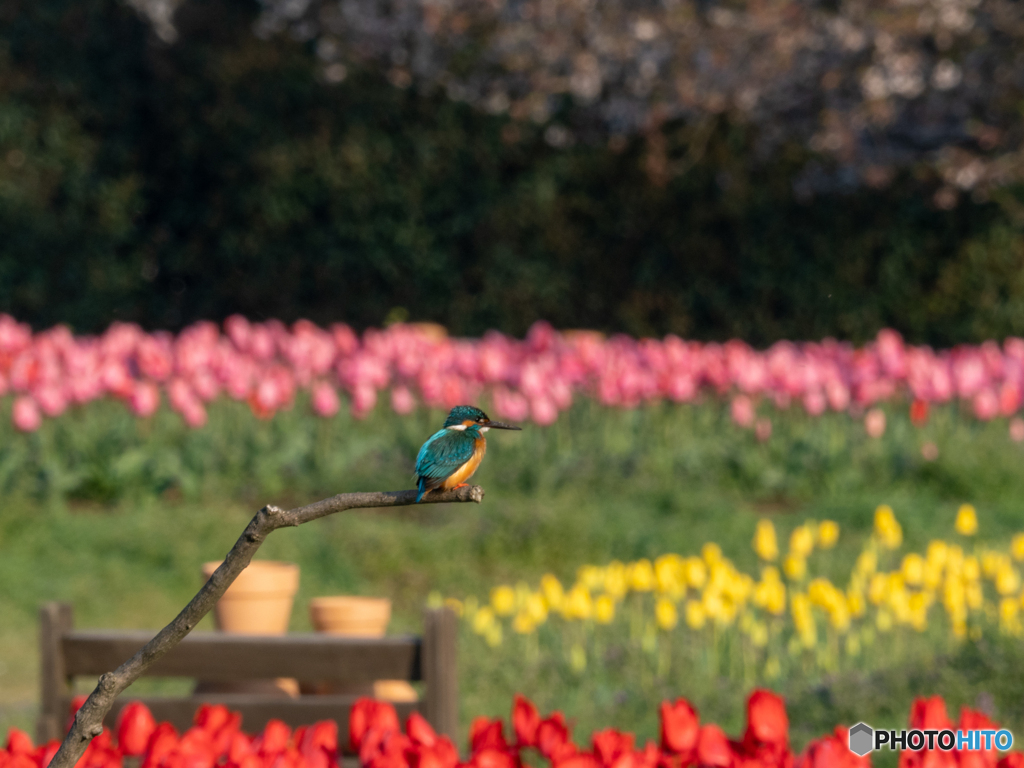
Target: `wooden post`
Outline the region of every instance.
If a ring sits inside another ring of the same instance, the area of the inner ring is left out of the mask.
[[[422,667],[424,680],[426,684],[425,716],[437,732],[447,735],[458,744],[458,704],[457,649],[458,618],[450,608],[428,609],[425,614]]]
[[[48,602],[40,608],[40,712],[37,724],[37,743],[44,743],[52,739],[60,739],[63,735],[67,712],[62,711],[62,704],[70,694],[70,690],[61,643],[63,636],[73,629],[73,608],[66,603]]]

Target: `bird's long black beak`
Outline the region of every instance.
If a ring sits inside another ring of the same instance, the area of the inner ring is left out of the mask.
[[[482,425],[480,425],[490,428],[521,431],[521,427],[506,423],[497,421],[489,421]]]

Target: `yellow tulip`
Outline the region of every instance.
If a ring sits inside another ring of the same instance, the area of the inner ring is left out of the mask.
[[[560,581],[552,574],[548,573],[543,576],[540,583],[542,593],[549,609],[556,611],[561,610],[564,599],[564,590]]]
[[[472,621],[474,631],[478,634],[485,634],[495,623],[495,616],[493,611],[490,607],[486,606],[476,611]]]
[[[582,585],[589,590],[599,589],[603,584],[605,579],[605,569],[592,565],[584,565],[579,568],[577,572],[577,583]]]
[[[823,549],[830,549],[837,543],[840,531],[838,524],[831,520],[821,521],[818,527],[818,545]]]
[[[959,507],[955,523],[955,528],[958,533],[965,536],[972,536],[977,532],[978,526],[976,511],[972,504],[964,504]]]
[[[654,570],[650,560],[644,558],[632,564],[629,568],[629,579],[630,587],[635,591],[642,592],[653,591],[656,581]]]
[[[495,613],[500,616],[505,616],[510,615],[515,611],[516,601],[516,595],[514,590],[510,586],[502,585],[491,590],[491,605]]]
[[[686,580],[689,586],[698,589],[703,587],[707,578],[707,569],[704,563],[700,558],[695,557],[691,557],[686,559],[685,566]]]
[[[981,569],[978,559],[974,556],[969,556],[964,559],[962,569],[963,577],[970,581],[975,581],[979,579],[981,575]]]
[[[1017,592],[1020,587],[1020,577],[1016,569],[1007,561],[1000,565],[996,573],[995,584],[998,593],[1005,596]]]
[[[847,604],[847,608],[850,614],[855,617],[860,617],[865,613],[866,607],[864,597],[862,593],[858,591],[851,591],[846,595]]]
[[[926,559],[928,563],[940,568],[946,564],[950,549],[946,542],[939,540],[933,540],[929,542],[926,552]]]
[[[722,560],[722,550],[718,545],[712,542],[708,542],[703,545],[701,552],[702,557],[708,566],[712,566]]]
[[[591,617],[593,608],[591,596],[589,590],[581,584],[576,584],[569,592],[566,597],[563,607],[563,615],[568,619],[574,619],[585,620]]]
[[[619,600],[623,598],[629,589],[627,568],[622,562],[615,560],[610,563],[605,571],[604,590],[608,594],[614,599]]]
[[[542,594],[538,593],[532,593],[528,596],[522,609],[531,619],[535,624],[540,624],[547,620],[548,612],[548,607],[545,599]]]
[[[800,580],[806,575],[806,561],[803,559],[793,554],[789,554],[785,559],[783,563],[783,570],[789,580]]]
[[[490,625],[484,633],[487,644],[491,647],[496,647],[501,645],[503,638],[503,631],[500,623],[495,622]]]
[[[779,555],[775,528],[770,520],[760,520],[757,524],[753,544],[753,548],[755,552],[762,560],[769,561],[774,561]]]
[[[925,564],[925,560],[918,553],[909,553],[904,558],[902,564],[902,573],[906,583],[915,586],[919,585],[923,582]]]
[[[669,599],[663,597],[658,599],[655,610],[656,619],[658,627],[664,630],[671,630],[678,624],[678,614],[675,604]]]
[[[1011,552],[1014,559],[1018,561],[1024,561],[1024,533],[1018,533],[1012,538],[1011,545]]]
[[[888,580],[886,576],[882,574],[875,574],[869,582],[868,597],[873,604],[878,605],[883,602],[888,591]]]
[[[874,573],[877,567],[877,556],[875,552],[871,550],[865,550],[859,555],[855,564],[855,572],[866,576]]]
[[[805,558],[813,551],[814,543],[814,533],[808,525],[803,525],[794,529],[790,536],[789,549],[791,554],[801,559]]]
[[[902,530],[894,515],[892,508],[888,505],[880,505],[875,512],[874,530],[877,538],[882,545],[890,549],[895,549],[899,547],[902,541]]]
[[[528,612],[519,612],[515,617],[512,624],[513,630],[519,634],[530,634],[535,630],[536,624]]]
[[[699,601],[695,600],[688,600],[686,606],[686,622],[689,627],[696,630],[702,628],[706,621],[706,616],[703,604]]]
[[[681,599],[685,594],[686,589],[684,568],[682,559],[677,555],[672,554],[659,557],[655,562],[654,567],[657,586],[659,591],[670,596],[675,600]]]
[[[615,601],[608,595],[601,595],[594,603],[594,617],[596,622],[600,624],[608,624],[613,621],[615,614]]]

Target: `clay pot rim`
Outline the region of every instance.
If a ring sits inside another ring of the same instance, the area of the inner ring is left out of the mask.
[[[263,560],[253,560],[238,576],[226,591],[220,600],[247,599],[251,596],[272,597],[279,596],[292,598],[298,591],[300,572],[299,564],[285,561]],[[202,570],[207,581],[223,561],[208,561],[203,564]]]

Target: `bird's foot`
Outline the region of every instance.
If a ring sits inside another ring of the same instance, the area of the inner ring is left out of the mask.
[[[460,483],[458,484],[452,488],[452,490],[456,490],[463,487],[469,487],[469,483]]]

